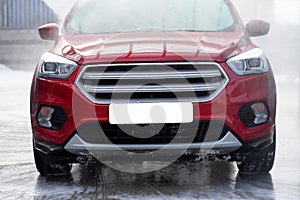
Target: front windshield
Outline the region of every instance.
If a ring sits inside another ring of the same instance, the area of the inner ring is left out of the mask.
[[[137,31],[150,31],[154,30],[167,31],[201,31],[205,32],[228,31],[232,31],[236,29],[235,17],[233,15],[230,8],[226,2],[226,0],[85,0],[77,4],[65,26],[65,29],[68,34],[87,34],[110,33]]]

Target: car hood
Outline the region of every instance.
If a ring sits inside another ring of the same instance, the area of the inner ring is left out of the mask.
[[[132,62],[137,61],[163,61],[186,60],[201,61],[206,60],[223,61],[237,54],[245,51],[253,46],[248,37],[241,31],[236,32],[208,33],[178,32],[146,33],[130,33],[95,35],[61,35],[57,40],[52,52],[63,56],[82,64],[89,63],[128,61]]]

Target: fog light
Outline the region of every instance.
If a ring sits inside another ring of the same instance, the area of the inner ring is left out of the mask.
[[[251,103],[243,105],[239,112],[239,117],[244,124],[249,127],[252,127],[263,124],[268,122],[269,117],[269,113],[266,104],[262,101],[260,102]]]
[[[37,121],[40,127],[51,129],[54,130],[58,130],[62,128],[62,127],[65,123],[67,119],[67,115],[63,109],[59,107],[53,106],[47,106],[45,105],[40,108],[40,109],[37,116]]]
[[[54,108],[48,107],[49,106],[44,106],[40,109],[37,119],[38,123],[41,127],[50,128],[52,127],[52,125],[51,121],[52,115],[54,112]]]
[[[269,114],[267,109],[264,103],[256,103],[251,106],[251,107],[253,111],[255,116],[254,123],[255,124],[262,124],[267,122],[269,117]]]

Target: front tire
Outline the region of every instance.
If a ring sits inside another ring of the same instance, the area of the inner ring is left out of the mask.
[[[33,147],[34,156],[36,168],[38,172],[39,172],[41,176],[46,176],[65,175],[69,175],[72,168],[72,165],[70,164],[50,164],[46,163],[43,159],[42,153]]]
[[[246,158],[242,161],[241,162],[237,162],[237,165],[239,169],[239,173],[244,174],[265,174],[269,172],[273,167],[275,158],[276,142],[276,134],[274,133],[273,139],[273,143],[268,147],[267,148],[260,151],[251,153],[251,154],[256,154],[259,158],[255,160],[251,159],[250,159],[246,155]]]

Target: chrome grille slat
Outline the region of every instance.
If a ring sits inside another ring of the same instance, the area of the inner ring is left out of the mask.
[[[76,79],[75,84],[84,95],[93,102],[99,104],[109,104],[113,102],[136,102],[140,103],[145,102],[175,102],[179,101],[202,102],[207,102],[213,100],[227,86],[229,79],[225,72],[219,64],[214,62],[175,62],[171,63],[128,63],[98,64],[85,66]],[[132,94],[130,99],[128,99],[128,94]]]
[[[220,77],[222,74],[217,70],[205,70],[200,72],[196,71],[181,71],[180,73],[172,71],[160,72],[151,72],[151,73],[140,71],[142,72],[133,72],[129,74],[125,74],[121,73],[111,72],[100,74],[96,72],[88,72],[84,74],[82,78],[84,79],[93,80],[104,79],[102,80],[121,79],[129,79],[127,80],[136,79],[174,79],[180,77],[180,76],[184,78],[200,78],[198,77],[205,78]]]
[[[137,88],[136,86],[132,85],[124,85],[116,87],[114,86],[108,86],[104,85],[98,86],[84,86],[89,93],[114,93],[112,92],[120,93],[141,92],[141,93],[150,92],[171,92],[169,91],[176,92],[186,92],[195,91],[197,92],[212,91],[216,90],[220,84],[221,83],[215,83],[211,84],[201,84],[181,85],[166,85],[168,84],[160,85],[144,85]]]

